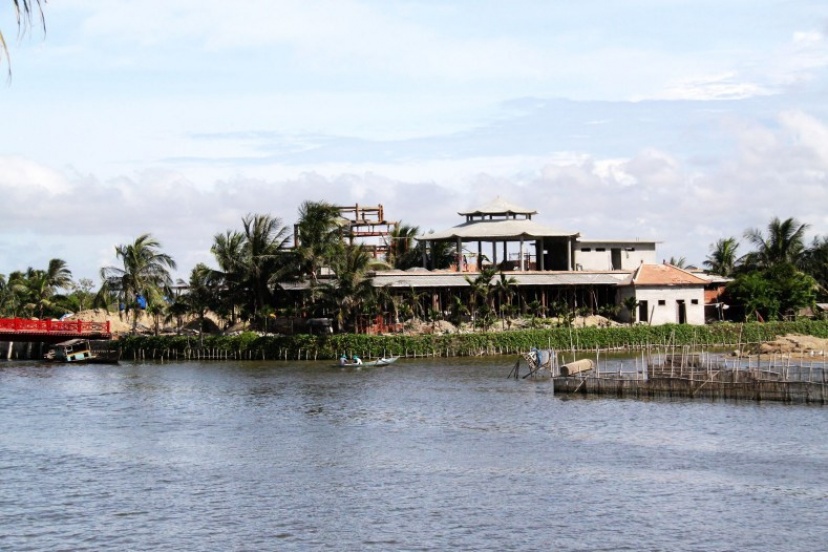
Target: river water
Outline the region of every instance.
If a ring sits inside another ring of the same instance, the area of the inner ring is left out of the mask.
[[[323,363],[235,362],[123,363],[119,366],[68,366],[18,362],[0,364],[0,550],[250,550],[657,550],[670,551],[825,550],[828,546],[828,411],[825,407],[726,402],[565,399],[553,395],[550,381],[506,380],[514,358],[405,360],[389,367],[343,371]]]

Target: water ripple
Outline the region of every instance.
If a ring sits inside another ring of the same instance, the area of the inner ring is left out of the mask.
[[[333,369],[325,363],[203,363],[128,364],[118,367],[44,367],[35,363],[0,363],[0,523],[1,550],[220,550],[392,550],[816,550],[828,539],[828,438],[824,408],[744,403],[594,399],[562,400],[552,394],[550,383],[506,380],[510,360],[403,361],[389,368],[349,372]]]

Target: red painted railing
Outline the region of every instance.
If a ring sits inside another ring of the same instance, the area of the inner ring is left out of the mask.
[[[0,335],[30,335],[34,334],[41,335],[70,336],[107,336],[111,334],[110,327],[110,322],[98,322],[75,320],[64,321],[48,320],[36,320],[16,318],[0,318]]]

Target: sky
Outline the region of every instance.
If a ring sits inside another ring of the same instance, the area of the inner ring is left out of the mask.
[[[0,86],[0,274],[47,266],[50,258],[65,259],[74,276],[99,282],[100,267],[117,264],[115,247],[150,232],[179,264],[174,276],[185,279],[199,261],[215,267],[209,251],[215,235],[239,228],[246,213],[269,214],[292,228],[303,200],[384,207],[386,218],[428,230],[442,230],[463,222],[458,213],[500,197],[538,211],[536,222],[588,238],[658,240],[657,256],[701,266],[717,240],[734,236],[749,251],[743,232],[789,216],[809,225],[807,237],[828,235],[828,3],[822,0],[251,0],[241,3],[212,0],[60,0],[44,4],[46,33],[35,26],[19,39],[11,1],[0,8],[0,26],[9,46],[11,79]]]

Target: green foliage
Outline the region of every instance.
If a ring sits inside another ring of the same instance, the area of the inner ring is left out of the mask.
[[[740,244],[734,237],[720,239],[711,247],[712,251],[703,264],[714,274],[727,277],[731,276],[735,270],[737,259],[736,253]]]
[[[71,272],[62,259],[52,259],[46,269],[35,269],[30,267],[24,272],[12,272],[7,280],[0,275],[0,316],[21,316],[43,318],[59,316],[65,312],[67,308],[67,298],[58,292],[70,289],[73,284],[71,278]]]
[[[534,347],[546,347],[562,350],[580,350],[585,351],[644,348],[650,346],[734,346],[740,343],[753,343],[770,340],[791,333],[828,338],[828,321],[801,320],[792,322],[752,323],[738,324],[726,323],[702,326],[681,325],[596,327],[584,328],[559,327],[548,329],[534,329],[487,333],[458,334],[400,335],[381,336],[358,334],[262,336],[249,332],[234,336],[206,336],[201,346],[197,339],[184,336],[131,336],[117,342],[127,358],[160,358],[164,357],[197,358],[192,352],[200,347],[205,351],[220,352],[220,357],[278,360],[313,360],[336,359],[342,354],[373,358],[384,356],[423,357],[448,357],[522,353]]]
[[[158,305],[163,301],[162,297],[171,295],[172,280],[168,270],[176,268],[176,263],[170,256],[160,251],[161,243],[149,234],[142,234],[133,243],[116,246],[116,257],[121,262],[121,266],[109,266],[101,269],[102,286],[98,293],[98,297],[108,297],[115,293],[120,303],[124,305],[127,311],[133,310],[133,332],[136,328],[139,313],[141,308],[137,300],[137,296],[143,296],[149,305]]]
[[[759,316],[763,320],[776,320],[785,315],[795,314],[799,309],[814,304],[817,284],[813,278],[797,270],[791,264],[779,264],[768,269],[755,271],[742,274],[727,286],[728,300],[743,309],[745,317]]]

